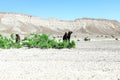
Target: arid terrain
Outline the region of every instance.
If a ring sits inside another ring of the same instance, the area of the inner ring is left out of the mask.
[[[23,48],[21,49],[4,49],[6,50],[0,49],[0,79],[3,80],[119,80],[120,78],[120,41],[105,40],[103,41],[92,41],[84,42],[86,41],[76,42],[77,45],[75,49],[34,49],[36,48],[30,49]]]
[[[76,44],[76,48],[72,49],[38,49],[34,48],[30,49],[26,48],[16,49],[0,49],[0,80],[120,80],[120,40],[119,42],[120,36],[120,24],[118,21],[101,19],[90,19],[86,18],[73,20],[69,21],[65,21],[56,19],[39,19],[41,18],[26,15],[13,13],[0,13],[0,30],[1,34],[8,36],[12,33],[17,33],[21,36],[23,37],[30,34],[31,33],[46,33],[51,34],[51,37],[55,36],[57,41],[58,40],[62,39],[62,37],[57,37],[63,35],[65,31],[70,31],[68,30],[74,31],[72,35],[71,40],[75,40]],[[84,41],[84,37],[88,37],[92,40],[88,41]]]

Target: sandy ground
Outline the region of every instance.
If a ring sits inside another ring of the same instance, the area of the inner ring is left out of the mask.
[[[24,49],[26,48],[20,49],[4,49],[6,50],[0,49],[0,80],[120,80],[120,41],[110,40],[112,39],[106,40],[99,40],[95,41],[94,39],[89,42],[81,41],[76,41],[77,45],[75,49],[38,49],[32,48],[34,49]]]
[[[44,33],[53,34],[58,35],[63,35],[65,31],[73,31],[73,38],[76,42],[76,48],[74,49],[28,49],[24,48],[20,49],[0,49],[0,80],[120,80],[120,41],[117,41],[114,39],[117,37],[120,39],[119,35],[120,31],[120,24],[118,21],[101,19],[94,19],[88,18],[78,19],[70,21],[67,21],[55,19],[43,19],[36,17],[22,14],[12,13],[0,13],[0,32],[6,36],[10,36],[11,32],[20,34],[21,38],[31,33]],[[82,41],[85,36],[89,36],[92,40],[89,42]],[[59,39],[57,35],[57,40],[59,40],[62,38],[59,36]],[[81,35],[85,33],[86,34],[92,34],[90,35]],[[90,36],[92,35],[96,35],[94,36]],[[118,35],[118,36],[114,36],[114,35]],[[77,35],[77,37],[74,36]]]

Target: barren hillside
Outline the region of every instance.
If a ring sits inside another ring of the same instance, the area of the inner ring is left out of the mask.
[[[43,19],[38,17],[31,16],[23,14],[11,13],[2,13],[4,12],[0,13],[0,33],[5,34],[14,33],[12,32],[17,33],[18,33],[22,35],[26,35],[30,33],[44,33],[55,34],[59,34],[63,33],[62,34],[66,31],[69,31],[70,30],[74,32],[74,33],[83,34],[97,34],[114,35],[112,34],[116,35],[120,34],[120,23],[118,21],[102,19],[83,18],[69,21],[55,19],[51,18],[47,19]]]

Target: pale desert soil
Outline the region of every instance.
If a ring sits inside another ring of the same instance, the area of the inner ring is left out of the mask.
[[[111,40],[97,41],[93,41],[95,40],[88,42],[80,41],[79,43],[77,40],[77,47],[74,49],[30,49],[24,49],[26,48],[20,49],[10,49],[6,50],[0,49],[0,80],[119,80],[120,78],[120,41]]]

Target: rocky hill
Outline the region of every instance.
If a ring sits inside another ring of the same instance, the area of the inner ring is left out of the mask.
[[[0,15],[0,33],[4,34],[17,33],[22,35],[26,35],[32,33],[40,33],[57,34],[62,34],[66,31],[72,31],[77,34],[92,34],[109,35],[119,35],[120,33],[120,24],[119,22],[114,20],[98,19],[88,18],[84,18],[72,20],[66,21],[68,20],[61,20],[53,18],[45,19],[44,19],[37,17],[24,14],[10,13],[5,13],[1,12]]]

